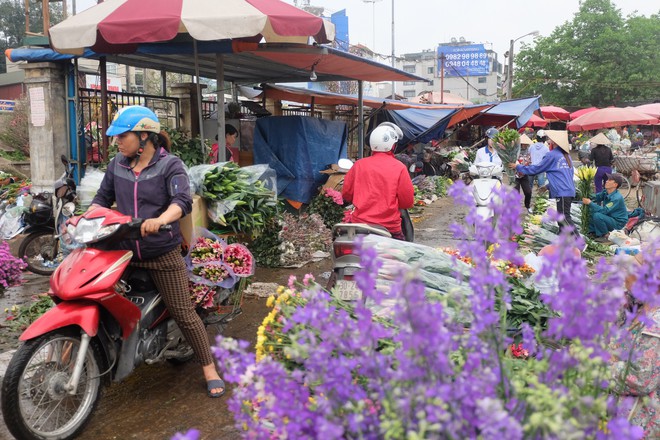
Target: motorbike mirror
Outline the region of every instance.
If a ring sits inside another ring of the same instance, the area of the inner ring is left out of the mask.
[[[354,164],[350,159],[343,158],[338,160],[337,164],[340,168],[348,170],[351,169]]]

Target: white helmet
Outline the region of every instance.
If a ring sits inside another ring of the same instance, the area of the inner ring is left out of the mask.
[[[387,152],[391,151],[393,147],[403,136],[401,129],[396,125],[390,122],[383,122],[373,130],[370,136],[369,143],[372,151],[379,152]]]

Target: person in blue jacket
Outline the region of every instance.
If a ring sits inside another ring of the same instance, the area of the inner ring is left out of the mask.
[[[166,131],[161,131],[159,119],[152,110],[141,106],[129,106],[120,110],[105,134],[115,137],[119,151],[109,164],[101,185],[89,209],[100,207],[110,208],[116,201],[117,210],[123,214],[143,219],[141,240],[118,243],[120,247],[129,249],[134,253],[131,265],[148,270],[168,309],[201,363],[209,397],[221,397],[225,391],[225,386],[216,369],[205,327],[200,317],[195,311],[190,295],[187,267],[181,253],[181,236],[178,221],[181,217],[191,212],[192,202],[188,176],[182,160],[169,152],[171,143]],[[160,227],[169,224],[173,227],[171,231],[159,231]]]
[[[590,198],[582,198],[584,204],[589,206],[589,210],[591,214],[589,225],[589,232],[597,237],[596,241],[605,241],[608,233],[613,230],[623,228],[626,224],[629,218],[627,209],[624,198],[618,189],[623,182],[621,174],[605,174],[606,180],[604,184],[605,189],[594,196]]]
[[[564,216],[563,220],[559,222],[560,231],[569,225],[572,229],[572,233],[576,236],[578,235],[570,215],[570,208],[576,193],[573,177],[574,173],[572,161],[569,154],[570,147],[568,140],[568,133],[564,130],[546,130],[544,134],[548,137],[549,151],[538,164],[525,166],[513,163],[508,164],[509,168],[514,169],[521,174],[530,175],[534,175],[545,172],[547,176],[549,190],[551,197],[556,198],[557,206],[557,211]]]

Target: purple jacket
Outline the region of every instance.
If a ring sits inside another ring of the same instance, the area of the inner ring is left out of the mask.
[[[149,164],[136,177],[129,164],[129,159],[119,153],[110,163],[100,187],[92,203],[109,208],[116,201],[118,211],[123,214],[145,219],[158,217],[173,203],[180,207],[184,216],[191,212],[192,202],[188,176],[182,161],[162,148],[159,148]],[[161,255],[179,246],[182,241],[178,222],[173,222],[171,231],[161,232],[144,237],[139,240],[122,243],[119,247],[134,251],[134,259],[145,260]]]

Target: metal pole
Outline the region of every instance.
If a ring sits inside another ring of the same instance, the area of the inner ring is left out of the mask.
[[[205,159],[208,155],[206,148],[205,136],[204,131],[203,123],[202,104],[202,98],[199,67],[198,53],[197,40],[193,40],[194,58],[194,65],[196,81],[197,108],[198,112],[199,131],[203,155],[204,155]],[[219,151],[224,151],[224,149],[219,149]]]
[[[444,105],[444,74],[445,54],[441,53],[440,59],[441,63],[441,99],[440,103]]]
[[[513,75],[513,59],[514,55],[513,53],[515,40],[511,39],[510,41],[510,45],[508,63],[508,69],[507,96],[507,100],[512,99]]]
[[[103,131],[105,132],[109,126],[108,101],[107,90],[107,69],[106,56],[99,57],[100,73],[101,99],[101,114]],[[103,160],[108,160],[109,141],[109,137],[104,135],[102,138],[102,149],[101,156]]]
[[[392,20],[391,24],[392,38],[391,50],[392,62],[392,67],[396,67],[395,62],[395,15],[394,0],[392,0]],[[396,94],[396,90],[395,81],[392,81],[392,99],[395,99]]]
[[[218,161],[223,162],[227,161],[225,143],[225,122],[224,99],[224,59],[222,54],[216,54],[216,67],[217,99],[216,97],[217,105],[217,117],[218,147]]]
[[[358,158],[360,159],[364,157],[364,117],[363,94],[363,81],[359,79],[358,84]]]

